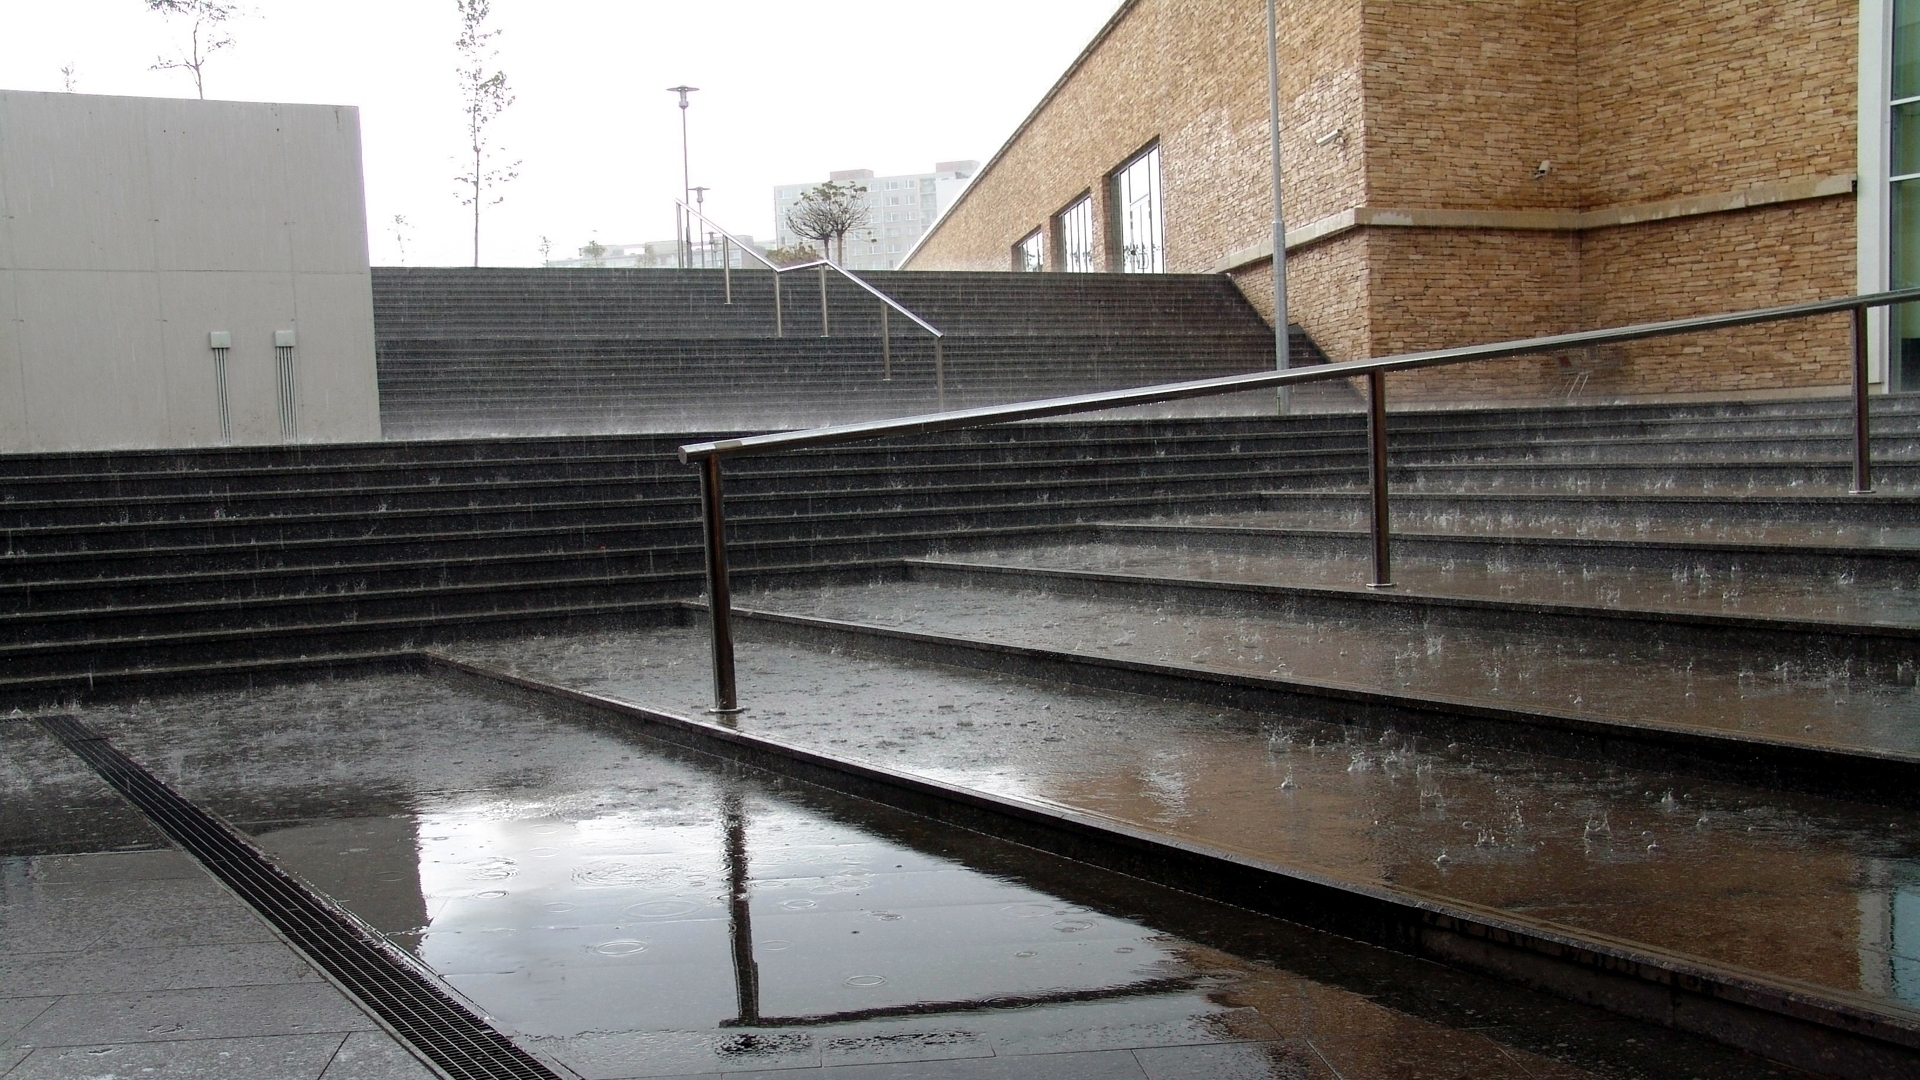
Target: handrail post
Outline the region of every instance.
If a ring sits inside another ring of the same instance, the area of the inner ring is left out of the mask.
[[[723,233],[721,238],[723,271],[723,275],[725,286],[725,304],[729,306],[733,304],[731,285],[731,242],[729,237]]]
[[[880,309],[883,358],[883,381],[891,381],[890,314],[890,307],[883,302]]]
[[[1368,372],[1369,393],[1368,414],[1371,502],[1371,537],[1373,572],[1372,588],[1393,588],[1389,543],[1390,539],[1387,458],[1385,392],[1385,373],[1378,370]]]
[[[937,410],[944,412],[946,408],[944,381],[944,361],[943,338],[937,336],[934,340],[934,349],[936,384],[936,394]]]
[[[776,338],[784,338],[781,288],[781,275],[776,269],[773,273],[773,289]]]
[[[709,455],[702,460],[702,502],[710,623],[714,700],[710,713],[728,715],[740,712],[737,693],[733,634],[731,626],[731,595],[726,548],[722,494],[721,460],[718,455]]]
[[[1872,493],[1868,377],[1868,330],[1867,307],[1861,306],[1852,309],[1852,377],[1854,444],[1854,478],[1852,494]]]
[[[823,263],[817,268],[821,311],[821,338],[830,337],[828,310],[827,271],[826,265]]]

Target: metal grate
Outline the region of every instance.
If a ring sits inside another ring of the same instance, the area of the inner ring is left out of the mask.
[[[110,785],[136,805],[164,833],[276,927],[290,941],[449,1076],[459,1080],[559,1080],[558,1075],[454,1000],[385,943],[277,868],[241,834],[187,800],[73,716],[37,717],[39,723],[91,766]]]

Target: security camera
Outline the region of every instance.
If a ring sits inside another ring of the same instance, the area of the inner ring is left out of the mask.
[[[1547,160],[1542,160],[1533,172],[1532,179],[1537,180],[1545,178],[1551,171],[1551,162]]]

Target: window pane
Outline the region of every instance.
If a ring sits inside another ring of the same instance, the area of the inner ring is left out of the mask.
[[[1091,196],[1077,201],[1060,215],[1059,230],[1061,246],[1061,270],[1068,272],[1090,272],[1094,271],[1093,236],[1093,209]]]
[[[1920,0],[1895,0],[1893,40],[1893,99],[1920,96]]]
[[[1892,148],[1891,175],[1900,176],[1920,173],[1920,101],[1893,107],[1892,112]]]
[[[1892,223],[1890,288],[1899,289],[1920,286],[1920,180],[1910,180],[1891,184],[1891,219]],[[1894,390],[1920,390],[1920,304],[1908,304],[1892,310],[1893,346],[1891,350]]]
[[[1164,269],[1164,247],[1159,176],[1159,150],[1155,147],[1127,166],[1120,175],[1117,187],[1122,243],[1121,258],[1122,270],[1132,273],[1159,273]]]

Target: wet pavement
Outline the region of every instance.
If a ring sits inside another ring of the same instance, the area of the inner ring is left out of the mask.
[[[1812,574],[1793,576],[1669,569],[1596,567],[1564,569],[1516,564],[1499,551],[1481,561],[1397,557],[1393,563],[1394,594],[1581,606],[1638,611],[1758,617],[1864,625],[1920,627],[1920,563],[1916,563],[1913,585],[1859,585],[1847,578]],[[1104,572],[1216,582],[1366,590],[1372,567],[1367,558],[1246,553],[1200,545],[1184,546],[1172,539],[1165,543],[1099,542],[964,553],[943,561],[1024,568]]]
[[[1870,995],[1896,1010],[1920,1003],[1920,939],[1892,914],[1920,902],[1920,814],[1556,758],[1360,731],[1308,719],[1242,713],[895,660],[870,659],[751,639],[740,647],[741,728],[970,787],[1068,807],[1233,851],[1415,893],[1457,900],[1803,982]],[[704,634],[688,629],[533,639],[461,647],[459,656],[686,715],[699,715],[709,698]]]
[[[1427,623],[1419,618],[1328,618],[1217,610],[1202,606],[1061,595],[1035,589],[951,586],[921,581],[742,593],[736,606],[965,637],[976,640],[1469,702],[1913,754],[1920,753],[1920,695],[1912,660],[1782,658],[1758,651],[1557,634],[1534,628],[1512,631]]]
[[[263,920],[166,841],[75,757],[31,722],[0,722],[0,783],[4,852],[0,852],[0,1075],[10,1080],[162,1076],[275,1080],[428,1080],[433,1075],[275,935]]]
[[[758,1073],[904,1077],[1483,1077],[1784,1076],[1741,1054],[1007,845],[889,809],[667,750],[608,723],[567,717],[520,698],[482,696],[462,684],[410,673],[141,701],[86,709],[84,720],[185,795],[249,832],[281,864],[388,935],[525,1046],[585,1078]],[[510,654],[680,671],[690,665],[690,634],[501,643]],[[1020,688],[926,668],[903,675],[936,697],[965,688],[1007,698]],[[876,690],[882,677],[839,658],[794,654],[791,663]],[[1065,698],[1028,690],[1020,710],[1118,706],[1118,697]],[[777,654],[752,649],[756,674]],[[1023,738],[999,739],[1021,761]]]

